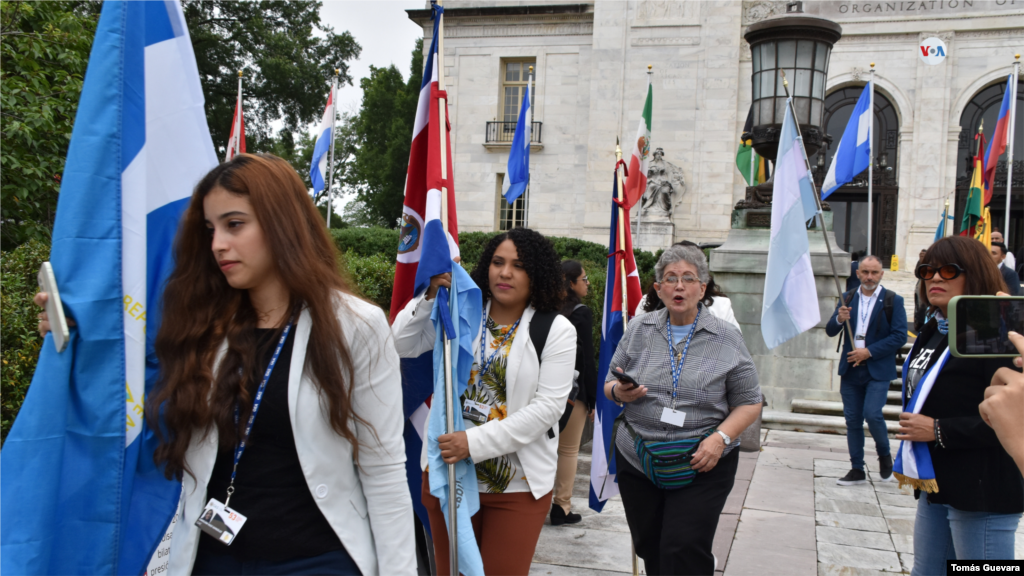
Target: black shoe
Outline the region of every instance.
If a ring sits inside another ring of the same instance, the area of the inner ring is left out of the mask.
[[[582,520],[582,516],[571,512],[567,514],[564,511],[561,506],[556,504],[552,506],[550,517],[552,526],[557,526],[565,524],[574,524],[578,523]]]
[[[861,484],[865,484],[867,481],[865,472],[862,470],[853,469],[843,477],[837,480],[837,485],[845,486]]]
[[[878,457],[879,465],[879,474],[881,482],[890,482],[894,480],[893,471],[893,460],[891,454],[890,455],[880,456]]]

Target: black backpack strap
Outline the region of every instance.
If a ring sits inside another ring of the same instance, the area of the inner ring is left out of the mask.
[[[883,300],[883,311],[891,327],[896,293],[890,290],[885,290]]]
[[[559,312],[536,312],[533,316],[529,328],[530,339],[533,344],[537,354],[538,366],[540,366],[544,347],[553,322]],[[549,438],[555,438],[555,434],[552,427],[547,432]]]

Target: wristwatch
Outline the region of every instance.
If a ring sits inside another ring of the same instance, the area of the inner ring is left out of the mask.
[[[722,437],[724,441],[726,446],[729,446],[732,442],[733,441],[731,437],[722,431],[720,430],[716,430],[717,433]]]

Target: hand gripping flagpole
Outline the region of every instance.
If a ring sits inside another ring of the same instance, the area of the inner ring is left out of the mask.
[[[787,104],[793,117],[798,136],[801,141],[801,148],[806,169],[818,211],[818,217],[825,244],[832,273],[840,300],[844,292],[840,283],[827,234],[823,216],[823,209],[819,191],[812,177],[810,164],[802,144],[802,132],[792,103],[784,70],[779,70],[782,77],[787,99]],[[852,349],[854,341],[849,319],[844,322],[847,337]]]
[[[1009,123],[1007,147],[1007,181],[1005,215],[1003,234],[1004,236],[1004,243],[1008,243],[1010,236],[1010,215],[1012,188],[1013,158],[1013,152],[1017,90],[1020,68],[1020,53],[1015,55],[1014,69],[1012,75],[1011,88],[1012,92],[1010,102]]]
[[[450,576],[459,576],[458,536],[457,527],[457,507],[458,495],[455,463],[447,464],[448,474],[448,517],[449,521],[448,530]],[[448,233],[448,192],[446,184],[447,180],[447,115],[446,96],[439,97],[438,131],[440,139],[439,147],[440,153],[440,169],[442,182],[441,197],[441,220],[446,237]],[[446,432],[451,434],[455,428],[454,417],[455,409],[458,405],[455,396],[455,390],[452,373],[451,348],[447,332],[443,333],[443,354],[445,386]],[[443,93],[445,89],[444,75],[443,20],[443,11],[439,12],[437,65],[438,71],[438,90]],[[442,0],[437,0],[437,5],[442,7]]]
[[[331,227],[332,207],[332,197],[333,165],[336,135],[337,95],[338,77],[341,70],[336,68],[332,83],[331,99],[332,113],[331,141],[330,143],[327,190],[327,211],[326,216],[327,228],[329,231]]]

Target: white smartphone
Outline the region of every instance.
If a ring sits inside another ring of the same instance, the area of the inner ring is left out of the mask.
[[[57,285],[51,264],[47,261],[42,263],[38,276],[39,285],[48,296],[45,308],[48,317],[55,346],[58,353],[63,352],[67,345],[69,338],[69,330]]]

